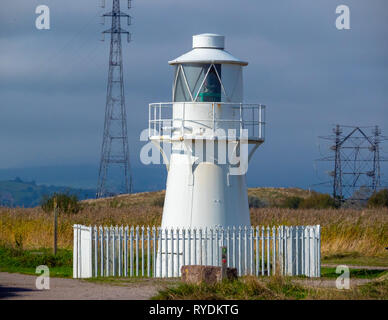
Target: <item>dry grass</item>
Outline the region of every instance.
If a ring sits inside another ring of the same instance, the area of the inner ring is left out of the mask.
[[[324,209],[320,210],[312,209],[303,209],[297,210],[287,209],[270,208],[266,209],[251,209],[251,221],[253,225],[321,225],[322,235],[322,255],[329,255],[346,252],[358,252],[367,256],[373,256],[384,255],[386,247],[388,243],[388,209],[373,209],[363,210],[341,209]]]
[[[311,209],[297,210],[273,208],[251,209],[251,221],[253,225],[311,225],[320,224],[322,228],[322,256],[348,252],[357,252],[365,256],[373,257],[386,254],[385,248],[388,244],[388,209],[370,209],[361,211],[349,209],[337,210],[333,209],[315,210]],[[152,192],[121,196],[108,199],[82,201],[83,209],[77,214],[68,215],[62,214],[59,218],[59,226],[58,243],[60,248],[72,249],[72,224],[97,225],[159,225],[161,221],[162,210],[161,201],[164,196],[164,192]],[[26,209],[19,208],[15,209],[0,208],[0,244],[15,246],[21,244],[26,249],[31,249],[45,247],[52,247],[53,231],[53,218],[51,214],[44,213],[40,208]],[[263,192],[271,191],[267,187]],[[250,194],[256,190],[250,190]]]
[[[268,187],[266,188],[250,188],[247,193],[251,196],[255,196],[265,202],[270,206],[276,206],[281,205],[286,198],[290,197],[294,197],[307,198],[312,194],[307,190],[296,188],[276,188]]]
[[[297,299],[302,299],[306,297],[308,291],[300,285],[292,282],[290,278],[282,277],[277,275],[266,279],[250,276],[245,276],[233,281],[225,281],[212,284],[201,283],[199,284],[179,283],[174,285],[165,287],[152,299],[163,300],[225,300],[229,299],[236,300],[274,300]]]
[[[296,279],[276,275],[272,277],[265,277],[245,276],[233,281],[228,281],[212,284],[208,284],[204,283],[196,284],[179,283],[167,286],[158,293],[153,299],[164,300],[229,300],[287,300],[291,299],[322,300],[362,300],[369,299],[388,300],[388,279],[380,278],[363,285],[351,287],[351,289],[345,290],[339,290],[335,288],[327,287],[318,288],[298,283]]]
[[[58,220],[58,245],[60,248],[71,249],[73,241],[72,230],[73,224],[94,225],[159,225],[161,221],[161,207],[145,206],[143,207],[135,207],[130,209],[126,208],[86,207],[77,214],[60,214]],[[44,212],[39,208],[27,209],[8,209],[0,208],[0,244],[15,246],[17,239],[22,239],[22,244],[24,249],[44,248],[52,247],[53,240],[53,216]]]

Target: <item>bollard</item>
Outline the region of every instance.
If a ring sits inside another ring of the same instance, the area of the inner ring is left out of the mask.
[[[221,246],[221,281],[227,278],[227,247],[225,246]]]

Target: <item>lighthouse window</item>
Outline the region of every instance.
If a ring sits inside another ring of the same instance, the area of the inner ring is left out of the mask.
[[[221,65],[219,64],[215,64],[217,65],[213,65],[209,71],[207,76],[201,89],[198,95],[197,101],[202,102],[220,102],[221,100],[221,84],[218,77],[221,77]],[[217,75],[218,72],[218,76]]]
[[[182,65],[188,84],[191,93],[194,101],[203,82],[205,76],[210,66],[211,65],[205,64],[184,64]]]
[[[180,67],[181,66],[178,66],[177,71],[174,94],[174,99],[172,99],[176,102],[181,102],[192,101],[191,97],[186,84],[185,81],[184,76]]]
[[[176,77],[173,95],[173,101],[178,102],[194,101],[203,102],[221,102],[221,89],[222,87],[219,78],[221,78],[221,64],[183,64],[176,67]]]

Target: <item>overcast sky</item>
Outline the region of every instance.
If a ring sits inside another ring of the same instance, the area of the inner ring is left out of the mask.
[[[378,124],[388,136],[388,1],[384,0],[250,0],[229,1],[221,0],[136,0],[129,12],[133,17],[133,25],[128,28],[133,33],[133,42],[123,45],[125,87],[131,158],[133,166],[140,166],[139,151],[143,143],[139,141],[139,134],[148,124],[148,102],[171,101],[172,68],[166,63],[191,49],[192,35],[207,32],[218,33],[226,36],[226,50],[250,64],[244,69],[245,102],[267,104],[267,141],[256,152],[249,169],[248,180],[250,185],[297,186],[306,187],[327,179],[319,167],[317,177],[313,161],[320,156],[317,136],[330,134],[334,124],[369,126]],[[48,165],[98,164],[102,138],[108,65],[109,41],[101,42],[101,31],[109,27],[100,25],[100,14],[110,10],[111,0],[106,0],[108,9],[99,9],[100,0],[1,0],[0,21],[0,168],[26,167]],[[35,29],[35,7],[42,4],[48,5],[51,10],[51,29],[47,31]],[[338,31],[335,27],[335,8],[342,3],[350,7],[351,29]],[[127,1],[122,1],[123,10]]]

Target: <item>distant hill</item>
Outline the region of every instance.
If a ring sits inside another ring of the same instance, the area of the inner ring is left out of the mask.
[[[91,199],[83,201],[83,204],[92,207],[110,207],[125,208],[150,206],[154,205],[159,206],[163,206],[163,202],[165,194],[164,190],[160,191],[152,192],[145,192],[130,194],[124,194],[112,197],[97,199]],[[311,191],[299,188],[284,188],[262,187],[257,188],[248,188],[248,196],[252,197],[256,197],[267,206],[275,206],[280,204],[288,197],[296,196],[294,197],[307,198],[310,194]]]
[[[95,189],[86,189],[60,186],[37,184],[33,181],[24,181],[18,177],[12,180],[0,181],[0,206],[13,207],[32,207],[39,206],[44,195],[51,195],[54,193],[64,193],[75,194],[79,200],[86,200],[82,202],[87,206],[98,207],[119,207],[123,208],[128,207],[150,205],[163,206],[165,191],[142,192],[131,194],[124,194],[109,198],[95,199]],[[283,188],[261,187],[259,188],[248,188],[248,195],[251,197],[256,197],[267,206],[275,206],[281,203],[286,197],[295,196],[305,198],[309,196],[310,191],[299,188]]]
[[[95,190],[91,189],[80,189],[61,186],[57,186],[37,185],[34,180],[29,182],[24,181],[19,178],[15,178],[14,180],[0,181],[0,206],[13,207],[34,207],[40,205],[43,195],[51,195],[54,193],[67,193],[76,195],[80,200],[94,198],[95,196]]]
[[[286,198],[291,197],[295,197],[306,198],[310,196],[311,192],[308,190],[292,187],[294,188],[286,188],[278,187],[280,188],[268,187],[263,187],[259,188],[248,188],[248,196],[254,196],[260,199],[264,203],[268,206],[276,206],[281,204]]]
[[[18,176],[24,181],[36,181],[38,185],[61,186],[71,186],[72,188],[89,189],[95,189],[97,184],[99,167],[95,165],[59,165],[55,166],[51,166],[33,167],[0,169],[0,181],[11,180]],[[163,165],[153,166],[148,166],[144,165],[140,167],[132,166],[133,184],[134,192],[156,191],[165,188],[165,184],[167,171]],[[119,168],[112,168],[111,174],[115,177],[120,177],[122,173]]]

